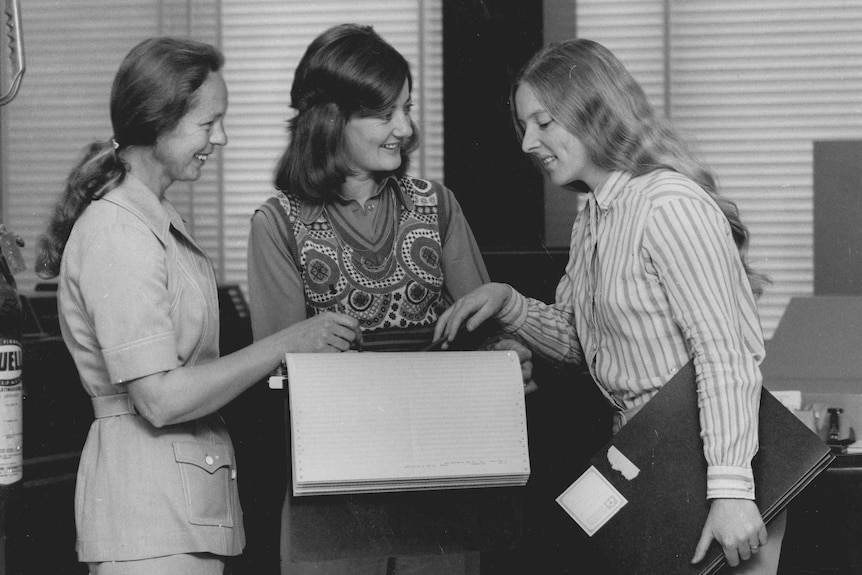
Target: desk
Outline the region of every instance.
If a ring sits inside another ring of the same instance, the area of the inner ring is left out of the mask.
[[[862,455],[841,455],[789,506],[787,531],[783,543],[779,575],[857,575],[862,572]]]
[[[292,496],[292,479],[288,473],[286,489],[288,496],[283,512],[282,523],[290,560],[319,562],[328,560],[419,555],[434,555],[511,548],[520,544],[524,487],[456,489],[338,495]],[[286,409],[286,437],[287,457],[290,462],[291,441],[290,410]]]
[[[610,415],[605,402],[587,375],[568,372],[546,372],[544,366],[536,365],[540,390],[526,397],[532,474],[526,487],[452,490],[421,492],[335,496],[290,497],[289,506],[284,509],[292,560],[311,560],[481,551],[480,568],[482,575],[585,573],[585,566],[590,565],[588,539],[566,513],[556,504],[555,499],[580,473],[589,458],[610,436]]]
[[[517,547],[521,542],[524,488],[492,488],[338,496],[291,497],[285,508],[292,561],[315,561],[350,558],[448,554],[475,551],[497,551]]]

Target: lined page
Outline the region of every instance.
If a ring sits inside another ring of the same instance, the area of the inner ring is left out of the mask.
[[[518,356],[512,351],[483,351],[479,352],[427,352],[312,354],[287,354],[295,480],[298,484],[416,480],[452,477],[461,478],[521,475],[530,473],[523,386]]]

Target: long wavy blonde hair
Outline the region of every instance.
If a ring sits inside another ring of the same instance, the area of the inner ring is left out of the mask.
[[[518,123],[514,95],[518,87],[524,84],[529,85],[542,105],[554,119],[580,140],[588,150],[593,163],[602,169],[625,171],[637,176],[659,169],[670,169],[689,177],[709,193],[727,219],[755,295],[761,295],[768,280],[764,275],[754,272],[747,263],[748,229],[741,221],[736,203],[719,194],[715,176],[695,155],[690,146],[678,134],[669,121],[655,112],[641,87],[616,57],[606,48],[597,42],[585,39],[573,39],[552,44],[536,53],[519,73],[512,87],[512,114],[519,137],[523,138],[523,130]]]

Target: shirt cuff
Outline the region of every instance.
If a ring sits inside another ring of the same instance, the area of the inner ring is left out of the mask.
[[[515,331],[523,325],[527,317],[527,302],[524,296],[509,286],[511,294],[507,303],[497,315],[497,319],[503,328],[504,331],[510,333]]]
[[[707,471],[707,499],[726,498],[755,500],[755,487],[753,473],[750,467],[716,466],[708,466]]]
[[[111,382],[115,384],[123,383],[149,375],[173,369],[178,365],[175,336],[173,331],[170,331],[118,346],[102,350],[103,355]]]

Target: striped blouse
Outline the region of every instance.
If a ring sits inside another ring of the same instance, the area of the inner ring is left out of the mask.
[[[759,396],[764,345],[754,297],[725,217],[708,194],[687,177],[664,169],[638,177],[615,171],[598,190],[589,194],[587,205],[573,225],[569,263],[556,291],[556,304],[550,305],[515,294],[497,319],[525,338],[538,353],[566,362],[584,362],[613,408],[631,413],[648,401],[671,376],[691,359],[696,370],[704,453],[707,464],[707,498],[755,498],[750,462],[757,450]]]

